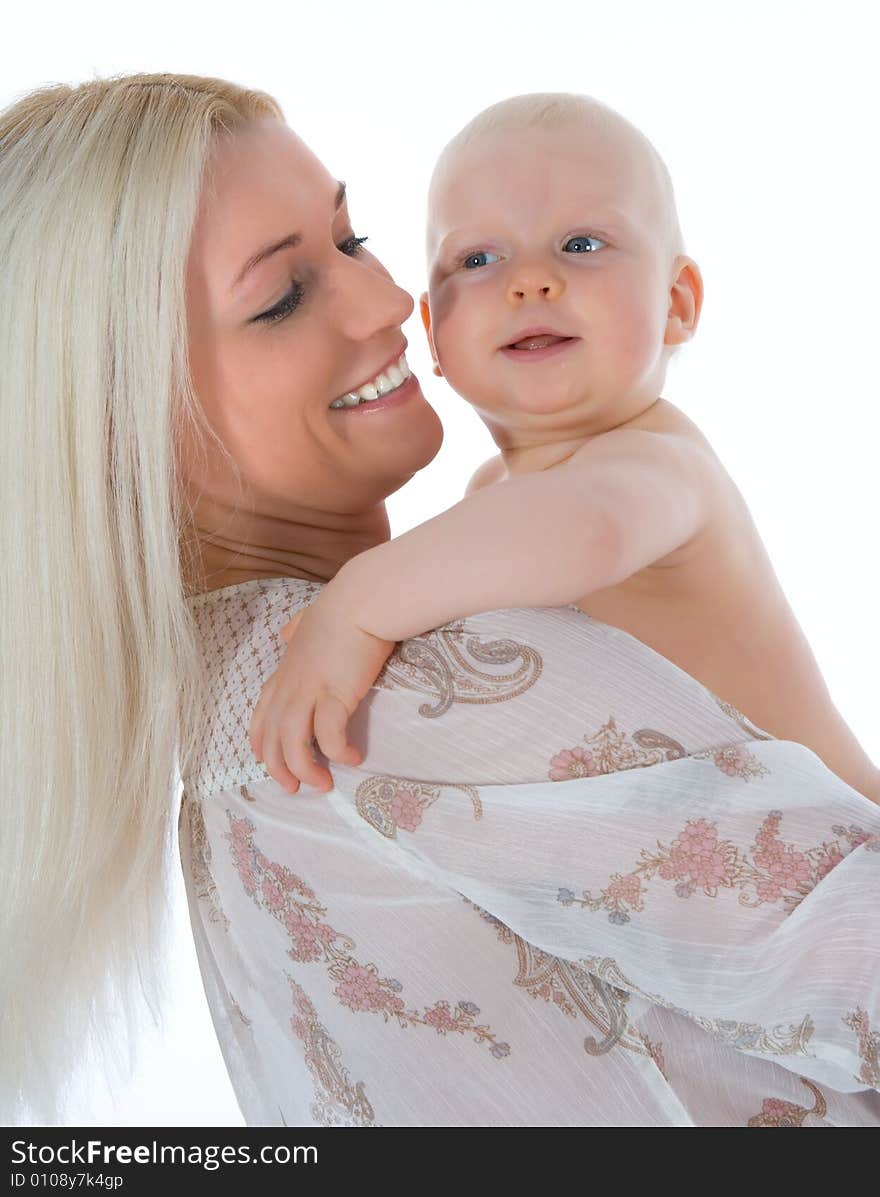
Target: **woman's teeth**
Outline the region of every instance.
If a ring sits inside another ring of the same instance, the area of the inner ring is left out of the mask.
[[[363,403],[367,403],[391,393],[408,380],[411,374],[405,355],[401,355],[397,363],[390,366],[372,380],[358,389],[332,401],[329,406],[333,408],[351,407]]]

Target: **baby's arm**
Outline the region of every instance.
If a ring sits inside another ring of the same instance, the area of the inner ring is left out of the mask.
[[[706,522],[709,510],[706,460],[692,444],[674,436],[625,429],[594,438],[559,466],[474,490],[455,506],[395,539],[364,552],[344,565],[313,604],[290,623],[297,627],[278,672],[267,682],[253,715],[250,732],[253,752],[266,763],[272,777],[296,791],[300,778],[318,787],[333,784],[329,772],[311,760],[311,733],[330,760],[357,764],[346,738],[347,721],[376,678],[396,642],[474,613],[510,607],[558,607],[621,581],[688,542]]]
[[[708,462],[693,444],[666,434],[626,430],[597,436],[565,462],[546,471],[523,475],[473,491],[453,507],[402,535],[348,561],[324,591],[364,632],[396,642],[471,614],[508,607],[561,606],[621,581],[687,543],[708,519]]]

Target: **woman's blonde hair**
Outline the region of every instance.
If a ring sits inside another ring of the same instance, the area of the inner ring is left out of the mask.
[[[186,550],[192,512],[182,488],[180,445],[187,426],[202,452],[208,439],[228,458],[192,392],[186,353],[185,269],[207,158],[217,138],[253,119],[284,116],[272,97],[216,79],[168,74],[140,74],[39,88],[0,112],[0,321],[0,778],[3,790],[0,868],[0,1122],[58,1123],[75,1064],[87,1050],[116,1069],[119,1042],[127,1044],[127,1067],[137,1059],[134,1031],[144,999],[156,1018],[162,1007],[177,786],[199,727],[204,677],[183,579],[199,576],[197,557]],[[121,1014],[127,1039],[113,1029]]]

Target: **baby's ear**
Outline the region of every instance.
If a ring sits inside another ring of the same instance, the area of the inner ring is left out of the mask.
[[[429,345],[433,363],[433,373],[439,377],[442,377],[442,371],[439,365],[431,327],[431,317],[429,303],[429,297],[427,292],[423,292],[420,297],[419,302],[420,313],[423,325],[425,329]]]
[[[430,328],[431,322],[429,302],[429,297],[427,292],[423,292],[419,298],[419,303],[420,313],[423,325],[430,337]]]
[[[670,289],[666,331],[664,341],[666,345],[678,345],[691,339],[695,333],[699,319],[703,298],[703,282],[700,270],[696,261],[683,255],[676,258],[674,265],[674,275]]]

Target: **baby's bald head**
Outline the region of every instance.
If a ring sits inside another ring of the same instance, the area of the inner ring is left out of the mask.
[[[430,183],[428,201],[427,253],[430,264],[442,235],[444,203],[449,193],[460,192],[470,172],[479,170],[482,154],[493,142],[509,140],[522,133],[525,153],[530,131],[572,133],[574,150],[583,149],[585,170],[608,168],[626,187],[628,202],[636,204],[642,215],[668,249],[670,260],[685,252],[670,174],[660,155],[644,134],[617,112],[592,97],[570,93],[535,93],[511,97],[486,108],[470,121],[444,148],[435,166]]]

